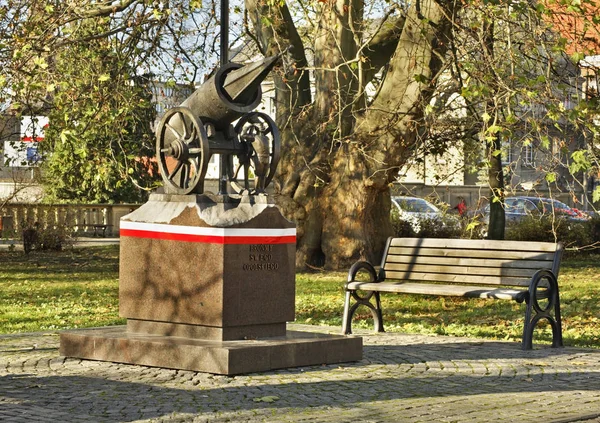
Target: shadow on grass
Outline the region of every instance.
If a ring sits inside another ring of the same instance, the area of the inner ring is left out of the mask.
[[[107,246],[103,247],[81,248],[57,252],[34,251],[27,255],[22,252],[16,252],[0,251],[0,261],[2,265],[0,275],[4,274],[6,279],[16,283],[21,280],[50,281],[57,280],[61,282],[92,280],[100,278],[112,277],[117,278],[119,266],[118,246]],[[69,275],[69,278],[65,280],[65,275]]]

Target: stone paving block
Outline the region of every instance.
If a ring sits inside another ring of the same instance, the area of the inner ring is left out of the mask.
[[[455,421],[460,422],[533,422],[544,421],[555,423],[600,421],[600,350],[567,348],[559,349],[544,348],[528,352],[521,351],[518,343],[398,334],[394,333],[374,334],[363,332],[364,348],[363,360],[349,365],[310,366],[233,377],[73,359],[61,360],[58,353],[58,337],[29,334],[0,337],[0,421],[92,422],[172,422],[176,421],[319,422],[419,422]],[[340,329],[301,326],[301,330],[335,331]],[[46,345],[42,351],[28,347],[34,343]],[[26,419],[21,414],[22,410],[28,412]]]

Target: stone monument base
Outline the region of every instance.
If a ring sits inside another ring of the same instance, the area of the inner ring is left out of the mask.
[[[357,361],[362,358],[362,338],[287,330],[287,322],[295,321],[295,262],[296,228],[266,196],[232,196],[152,194],[148,202],[120,220],[119,315],[127,319],[127,326],[66,331],[60,334],[60,352],[63,356],[229,375],[266,371],[283,368]]]
[[[88,359],[203,372],[226,375],[232,375],[311,365],[331,364],[362,360],[362,337],[357,337],[298,331],[289,331],[283,336],[255,339],[228,341],[220,341],[173,336],[144,334],[128,332],[125,326],[63,331],[60,336],[60,355]]]

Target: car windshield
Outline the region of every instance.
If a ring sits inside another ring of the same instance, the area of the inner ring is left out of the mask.
[[[403,210],[408,212],[421,213],[438,213],[439,211],[435,206],[423,199],[417,198],[403,198],[395,198],[394,200],[399,207]]]

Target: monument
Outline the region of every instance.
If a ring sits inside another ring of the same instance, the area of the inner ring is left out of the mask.
[[[266,190],[275,173],[280,154],[280,140],[277,126],[268,115],[253,111],[261,100],[260,84],[279,60],[279,55],[248,65],[227,63],[178,107],[166,112],[157,129],[157,158],[165,192],[152,194],[148,202],[120,220],[119,313],[128,320],[126,326],[61,332],[60,353],[65,356],[231,375],[282,368],[356,361],[362,359],[362,338],[356,337],[287,330],[286,325],[295,317],[295,225],[284,218]],[[209,159],[214,154],[220,155],[219,193],[213,194],[203,189]]]

